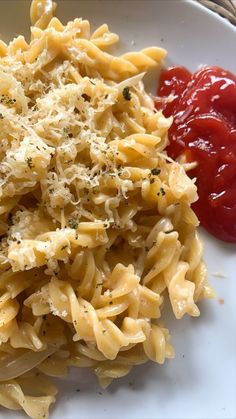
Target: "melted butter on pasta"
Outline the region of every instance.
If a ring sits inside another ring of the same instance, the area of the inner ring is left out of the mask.
[[[178,320],[186,314],[198,316],[199,310],[196,304],[199,299],[214,296],[207,280],[207,271],[202,259],[202,245],[197,234],[198,221],[190,206],[197,198],[196,187],[186,174],[183,166],[169,159],[164,150],[168,141],[167,136],[172,120],[155,111],[152,99],[145,91],[142,80],[146,71],[161,65],[166,53],[162,48],[152,47],[115,57],[108,52],[110,46],[120,39],[104,24],[91,34],[88,20],[76,19],[64,26],[53,14],[57,5],[50,0],[34,0],[31,5],[31,41],[29,45],[21,35],[8,45],[0,44],[0,255],[0,404],[10,409],[22,409],[33,418],[47,417],[50,404],[55,400],[56,390],[45,376],[64,376],[70,366],[92,368],[102,386],[106,387],[114,379],[128,374],[132,367],[150,360],[162,364],[166,359],[174,356],[168,333],[160,320],[163,305],[168,298]]]

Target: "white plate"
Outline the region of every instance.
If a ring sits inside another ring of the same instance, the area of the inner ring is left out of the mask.
[[[202,232],[202,237],[205,244],[205,258],[209,267],[210,279],[217,292],[217,300],[200,303],[201,317],[196,319],[186,318],[180,321],[175,320],[171,314],[165,321],[170,329],[176,352],[176,359],[166,362],[164,366],[158,366],[151,363],[135,368],[129,376],[113,383],[105,392],[98,387],[96,380],[88,370],[75,370],[68,379],[59,382],[59,395],[51,417],[55,419],[65,418],[102,419],[128,418],[185,419],[211,419],[236,418],[236,246],[222,243]],[[163,1],[90,0],[78,1],[63,0],[58,7],[58,16],[65,21],[80,16],[88,18],[95,27],[105,22],[120,35],[122,50],[132,50],[151,45],[165,46],[169,53],[169,63],[176,63],[184,65],[195,71],[200,64],[220,65],[236,73],[236,56],[235,52],[236,30],[232,25],[195,3],[175,0]],[[0,0],[0,19],[1,37],[6,40],[25,31],[29,21],[29,1],[13,1]],[[0,418],[22,418],[23,414],[0,410]],[[217,271],[223,272],[226,277],[220,279],[211,275]],[[224,305],[219,305],[218,298],[224,298]]]

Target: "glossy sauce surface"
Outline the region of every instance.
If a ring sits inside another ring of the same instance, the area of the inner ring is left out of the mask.
[[[198,189],[199,199],[193,206],[203,226],[211,233],[218,238],[230,242],[236,242],[236,77],[229,72],[217,67],[205,67],[193,74],[183,67],[173,67],[164,71],[161,75],[158,91],[159,98],[156,104],[157,109],[162,109],[165,116],[173,116],[174,120],[169,132],[169,139],[170,143],[167,150],[169,155],[175,159],[184,154],[188,162],[197,161],[196,169],[190,171],[189,176],[198,178],[196,182]]]

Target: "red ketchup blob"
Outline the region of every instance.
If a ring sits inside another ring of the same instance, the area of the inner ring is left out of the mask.
[[[158,91],[159,98],[156,104],[156,109],[161,109],[166,117],[173,116],[174,120],[169,132],[169,144],[167,151],[170,156],[175,159],[184,154],[188,162],[197,161],[197,167],[189,172],[189,176],[197,178],[196,184],[198,188],[199,200],[193,204],[193,208],[198,216],[202,225],[214,236],[224,241],[236,243],[236,77],[229,72],[217,67],[209,66],[201,69],[193,74],[183,67],[175,67],[165,70],[161,75]],[[173,100],[169,101],[172,96]]]

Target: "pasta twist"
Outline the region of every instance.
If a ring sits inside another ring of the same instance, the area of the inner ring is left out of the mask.
[[[120,349],[131,344],[136,344],[145,341],[145,334],[143,328],[147,331],[148,324],[144,317],[149,316],[157,319],[160,315],[159,306],[162,300],[159,296],[144,287],[138,286],[139,278],[134,273],[132,265],[126,268],[118,264],[111,274],[110,285],[110,290],[108,289],[101,295],[94,300],[94,295],[92,301],[96,301],[95,307],[100,307],[95,309],[93,305],[83,298],[77,297],[72,287],[66,282],[54,279],[48,286],[44,286],[41,292],[29,298],[24,304],[31,306],[35,315],[40,315],[51,312],[59,316],[64,320],[73,323],[76,333],[73,339],[75,341],[82,340],[95,343],[100,352],[104,355],[106,359],[115,359]],[[130,301],[123,301],[123,297],[137,289],[139,299],[143,302],[137,306],[135,319],[132,317],[124,317],[121,327],[119,329],[115,324],[113,319],[126,311],[131,303],[130,311],[134,317],[134,299],[131,295]],[[45,304],[41,311],[34,312],[34,304],[37,304],[37,299],[44,300]],[[103,285],[97,283],[95,288],[100,287]],[[79,289],[83,296],[82,284]]]
[[[31,396],[25,395],[25,391],[24,386],[28,384],[28,390],[29,388],[29,383],[27,383],[27,379],[12,380],[5,382],[0,382],[0,404],[8,409],[17,410],[21,408],[25,411],[26,414],[33,418],[43,418],[47,417],[50,404],[55,401],[55,397],[56,391],[53,385],[48,383],[46,380],[40,377],[35,378],[37,379],[30,378],[30,385],[39,393],[47,394],[40,396]]]
[[[78,57],[81,58],[81,62],[90,68],[96,65],[103,77],[113,80],[123,80],[127,78],[149,69],[155,67],[162,62],[166,55],[166,51],[162,48],[154,47],[146,48],[137,53],[132,53],[124,54],[119,57],[115,57],[101,50],[95,43],[85,39],[77,39],[72,41],[72,46],[64,48],[64,53],[74,61],[78,61]]]
[[[48,25],[52,18],[56,8],[56,3],[51,0],[32,0],[30,10],[30,15],[31,21],[33,25],[40,28],[41,29],[45,29]]]
[[[3,343],[7,341],[12,333],[14,322],[14,320],[18,312],[19,306],[18,302],[14,299],[10,299],[10,294],[9,292],[5,292],[0,298],[0,342]]]
[[[107,24],[104,24],[102,25],[94,31],[90,39],[91,39],[92,42],[101,49],[103,49],[103,50],[119,41],[119,38],[117,34],[113,33],[110,32]]]

